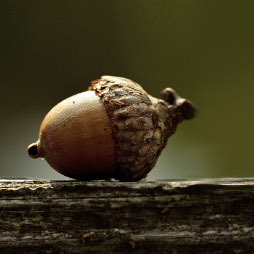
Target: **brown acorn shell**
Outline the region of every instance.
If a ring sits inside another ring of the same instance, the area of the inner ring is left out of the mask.
[[[72,96],[61,102],[52,109],[43,120],[40,130],[39,140],[27,147],[29,156],[33,158],[44,157],[52,167],[62,174],[73,178],[85,180],[115,178],[124,181],[130,181],[142,179],[148,174],[155,165],[157,160],[169,137],[175,132],[177,125],[185,119],[192,119],[195,115],[196,110],[191,102],[181,97],[171,88],[166,88],[161,92],[162,99],[155,98],[147,94],[140,85],[126,78],[107,76],[103,76],[98,80],[93,82],[88,91]]]
[[[103,179],[110,178],[116,169],[115,162],[115,147],[108,115],[103,104],[94,91],[88,91],[72,96],[62,101],[53,108],[49,112],[44,119],[41,125],[39,139],[32,147],[36,145],[38,153],[35,157],[43,157],[55,170],[64,175],[72,178],[85,180],[96,179]],[[30,145],[28,149],[30,152]]]

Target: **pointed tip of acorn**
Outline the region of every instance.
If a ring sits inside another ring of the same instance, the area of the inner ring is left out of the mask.
[[[38,142],[30,144],[27,148],[28,155],[32,158],[35,158],[33,159],[40,157],[38,146]]]

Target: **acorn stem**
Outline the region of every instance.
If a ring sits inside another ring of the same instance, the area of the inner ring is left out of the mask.
[[[195,116],[196,112],[196,109],[194,105],[189,101],[185,99],[180,97],[172,88],[165,88],[161,93],[162,99],[169,103],[170,105],[177,106],[177,110],[180,114],[183,120],[184,119],[191,119]]]
[[[30,144],[27,148],[28,155],[32,158],[34,158],[34,159],[39,157],[38,145],[37,143],[34,143]]]
[[[180,113],[185,120],[191,119],[195,116],[196,112],[196,109],[194,105],[189,101],[185,99],[181,98],[178,101],[177,99],[177,104],[176,102],[177,107],[180,112]]]

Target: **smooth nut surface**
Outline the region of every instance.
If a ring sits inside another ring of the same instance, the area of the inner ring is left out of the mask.
[[[102,103],[93,91],[87,91],[68,98],[56,105],[47,115],[43,121],[40,129],[39,144],[39,150],[50,165],[59,172],[67,176],[78,177],[85,175],[88,177],[96,178],[96,175],[110,175],[115,169],[115,148],[108,116]]]

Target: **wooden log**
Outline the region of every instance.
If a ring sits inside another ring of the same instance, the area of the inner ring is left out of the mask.
[[[254,253],[254,179],[216,179],[212,180],[182,181],[132,182],[94,181],[90,182],[68,181],[1,180],[0,184],[0,253]]]

